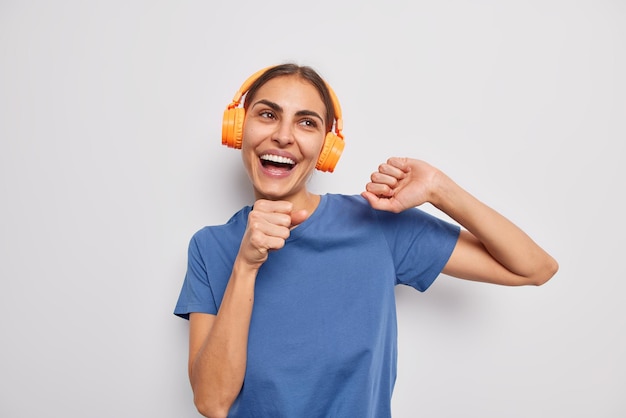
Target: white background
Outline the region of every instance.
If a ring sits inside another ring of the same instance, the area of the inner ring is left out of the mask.
[[[333,87],[343,106],[347,146],[334,174],[316,174],[310,186],[318,192],[359,193],[378,164],[391,155],[417,157],[440,167],[465,188],[516,222],[560,261],[560,271],[545,287],[511,288],[466,282],[442,276],[424,295],[407,288],[397,288],[400,333],[399,372],[393,406],[395,417],[626,417],[626,323],[624,257],[624,147],[626,133],[626,3],[618,0],[428,1],[177,1],[0,1],[0,417],[195,417],[187,376],[187,323],[172,314],[186,268],[187,243],[199,227],[222,222],[252,198],[237,152],[220,145],[222,112],[243,81],[259,68],[288,61],[314,66]]]

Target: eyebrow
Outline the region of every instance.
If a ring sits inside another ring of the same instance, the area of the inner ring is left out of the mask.
[[[252,105],[253,108],[259,104],[263,104],[269,107],[273,110],[278,113],[283,113],[284,109],[276,103],[265,99],[260,99]],[[324,124],[324,119],[316,112],[309,110],[301,110],[296,112],[295,116],[309,116],[317,118]]]

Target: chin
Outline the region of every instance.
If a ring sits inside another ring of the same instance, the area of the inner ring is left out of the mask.
[[[286,200],[293,196],[297,195],[302,192],[306,192],[306,183],[301,177],[302,173],[298,173],[294,170],[290,172],[290,175],[282,176],[268,176],[264,170],[254,173],[251,177],[256,197],[271,200]]]

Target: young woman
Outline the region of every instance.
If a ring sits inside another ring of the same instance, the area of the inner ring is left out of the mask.
[[[258,73],[246,82],[225,114],[223,142],[241,149],[243,163],[254,190],[254,204],[238,211],[225,225],[206,227],[195,233],[190,243],[188,269],[174,314],[190,319],[189,374],[197,409],[206,417],[389,417],[392,392],[396,374],[396,311],[393,286],[404,283],[424,292],[441,272],[454,277],[505,285],[542,285],[557,272],[557,262],[515,225],[465,191],[442,172],[423,161],[409,158],[390,158],[375,170],[361,195],[315,194],[307,190],[307,181],[316,168],[331,172],[343,148],[340,107],[332,91],[313,69],[285,63]],[[461,228],[415,208],[428,201],[460,224]],[[244,108],[236,107],[245,93]]]

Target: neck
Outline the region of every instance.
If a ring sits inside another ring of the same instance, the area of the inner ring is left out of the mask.
[[[315,211],[319,204],[321,198],[320,195],[307,192],[307,194],[304,199],[300,202],[293,202],[294,206],[294,210],[306,209],[309,214],[309,216]]]

